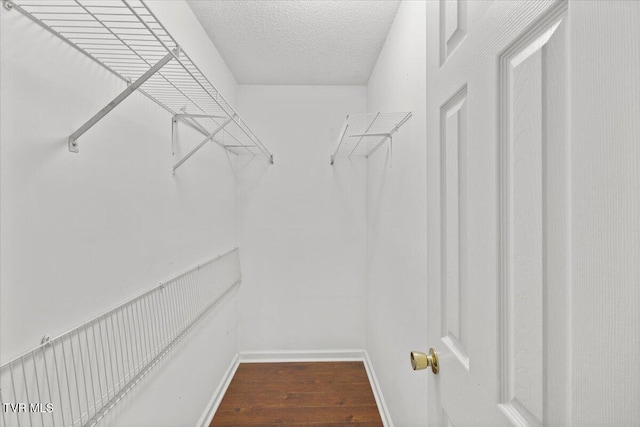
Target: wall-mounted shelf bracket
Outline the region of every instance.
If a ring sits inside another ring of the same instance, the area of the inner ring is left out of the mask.
[[[387,141],[392,141],[393,134],[412,116],[412,112],[390,113],[376,112],[378,113],[356,114],[346,116],[336,149],[330,160],[332,166],[338,157],[341,151],[349,153],[344,155],[349,158],[353,156],[367,158],[375,152]]]
[[[349,118],[348,114],[343,125],[342,132],[340,133],[340,137],[338,143],[338,145],[335,151],[331,156],[330,160],[330,164],[333,165],[337,154],[340,149],[346,133],[348,130],[349,126],[348,122]]]
[[[172,150],[175,155],[175,148],[177,143],[178,137],[177,127],[179,122],[183,123],[207,137],[207,142],[212,141],[229,152],[235,155],[239,155],[245,152],[253,156],[257,155],[257,150],[262,151],[260,146],[252,144],[246,144],[231,132],[228,132],[228,125],[232,122],[226,122],[218,132],[223,132],[231,139],[237,142],[236,144],[223,143],[215,138],[210,138],[210,132],[196,119],[209,119],[219,126],[218,119],[223,119],[227,116],[221,116],[198,114],[179,113],[173,115],[172,122]],[[267,157],[270,164],[274,164],[274,156],[270,152]],[[236,124],[237,115],[230,119]],[[181,165],[178,163],[173,172]],[[199,147],[204,145],[201,141]]]
[[[175,114],[172,119],[172,153],[175,154],[175,150],[178,140],[178,123],[181,122],[202,134],[204,136],[209,136],[210,132],[206,129],[207,128],[195,119],[211,119],[217,124],[216,119],[222,119],[226,116],[203,115],[199,114],[193,114],[181,113],[179,114]],[[226,146],[221,142],[214,138],[210,139],[218,145],[226,149]],[[236,152],[229,150],[233,154],[238,155]]]
[[[69,150],[75,153],[79,152],[77,139],[92,127],[125,99],[138,89],[139,87],[155,74],[172,59],[180,57],[180,49],[176,48],[161,59],[134,82],[130,84],[106,106],[97,113],[69,137]]]
[[[378,150],[379,147],[388,140],[392,142],[392,137],[394,133],[398,131],[398,130],[405,122],[411,118],[412,114],[413,113],[409,112],[388,134],[381,134],[376,136],[383,136],[382,140],[366,155],[367,158],[371,155]]]
[[[383,143],[387,141],[387,138],[391,143],[392,141],[392,133],[387,133],[389,134],[372,134],[369,136],[383,137],[380,141],[366,156],[367,158],[375,152]]]
[[[179,161],[174,165],[173,170],[173,174],[183,164],[199,150],[210,141],[214,139],[215,135],[216,135],[224,129],[224,127],[234,120],[235,114],[228,118],[221,124],[212,132],[207,135],[205,139],[201,142]]]

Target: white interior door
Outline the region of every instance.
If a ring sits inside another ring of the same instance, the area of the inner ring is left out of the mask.
[[[571,278],[576,271],[576,235],[593,232],[593,224],[583,220],[593,213],[579,210],[583,194],[575,193],[572,166],[577,160],[594,160],[600,151],[585,151],[572,135],[585,126],[600,130],[612,124],[588,122],[583,105],[576,104],[576,93],[594,114],[605,113],[610,106],[598,104],[590,92],[594,88],[575,86],[579,80],[595,81],[601,65],[580,66],[583,57],[597,58],[588,46],[609,38],[617,57],[639,73],[637,55],[639,33],[637,24],[620,33],[616,16],[638,16],[638,2],[554,1],[493,1],[440,0],[428,2],[428,48],[427,81],[429,268],[428,347],[434,347],[439,355],[439,373],[433,376],[428,370],[430,426],[555,426],[575,424],[582,397],[575,395],[572,382],[592,373],[572,362],[572,338],[576,307],[572,295],[578,285]],[[619,400],[620,411],[601,419],[633,421],[624,425],[638,425],[638,409],[626,399],[640,399],[638,368],[631,367],[631,385],[605,401]],[[638,269],[625,252],[622,298],[638,302]],[[616,127],[617,140],[625,143],[610,150],[624,150],[638,161],[638,126]],[[640,328],[631,308],[626,306],[626,321],[636,323],[627,330],[629,357],[638,359]],[[622,215],[638,214],[639,191],[637,180],[631,190],[611,189],[634,195]],[[639,119],[638,80],[630,83],[633,113],[623,123]],[[604,232],[617,232],[617,225],[601,214],[596,225]],[[620,259],[591,259],[611,269]],[[611,324],[593,333],[603,335],[618,333]],[[585,292],[585,305],[598,303],[596,294]],[[584,26],[590,21],[601,24],[597,34]],[[638,256],[638,234],[628,247]],[[637,163],[628,178],[639,180]],[[607,170],[602,168],[600,182],[606,186]],[[610,379],[602,375],[602,381],[591,381],[596,388]],[[610,64],[612,68],[626,72],[622,66]],[[608,100],[615,104],[616,94],[611,93]],[[616,349],[603,349],[608,354]]]

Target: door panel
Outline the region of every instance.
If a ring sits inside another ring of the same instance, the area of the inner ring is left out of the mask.
[[[560,394],[548,387],[548,378],[566,378],[568,352],[565,345],[568,316],[566,304],[569,285],[566,266],[569,234],[567,182],[568,170],[566,153],[569,139],[567,128],[567,102],[568,96],[566,34],[567,19],[565,6],[552,11],[536,26],[525,32],[500,56],[499,83],[499,173],[498,177],[500,208],[498,213],[500,274],[499,285],[500,407],[515,424],[543,425],[545,420],[545,394],[566,404],[557,406],[552,419],[559,420],[566,416],[560,408],[567,407],[565,387]]]
[[[459,46],[466,35],[468,22],[467,19],[467,0],[440,0],[439,14],[440,14],[439,28],[440,32],[439,40],[440,50],[440,65],[443,65],[455,49]]]
[[[566,369],[566,327],[549,328],[549,323],[568,325],[569,314],[566,309],[567,277],[567,155],[568,140],[567,87],[568,56],[566,2],[471,1],[429,2],[428,29],[429,58],[436,52],[437,62],[428,60],[427,103],[429,190],[429,346],[435,346],[440,355],[440,373],[430,379],[430,425],[477,426],[541,425],[565,415],[557,409],[549,413],[549,399],[559,393],[549,390],[549,379],[559,371],[548,362],[548,353],[559,351],[560,368]],[[562,375],[552,384],[565,392],[568,376]],[[556,305],[562,305],[562,315],[556,315]]]
[[[435,376],[423,370],[429,385],[429,424],[435,426],[582,426],[637,425],[640,418],[640,323],[638,313],[640,302],[640,143],[640,1],[487,1],[444,0],[427,2],[427,71],[428,335],[425,345],[439,351],[439,373]]]
[[[445,231],[442,241],[442,303],[442,340],[465,368],[469,370],[468,343],[469,326],[468,321],[468,290],[466,254],[467,244],[467,216],[466,205],[467,173],[466,160],[467,146],[466,96],[467,90],[465,86],[442,106],[440,114],[441,156],[441,205],[442,209],[441,222],[441,229]]]

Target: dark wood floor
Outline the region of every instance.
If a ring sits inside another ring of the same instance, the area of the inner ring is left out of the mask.
[[[383,426],[366,372],[362,362],[315,362],[313,363],[252,363],[240,364],[210,425],[211,427],[248,426],[291,426],[338,427],[342,426],[377,427]]]

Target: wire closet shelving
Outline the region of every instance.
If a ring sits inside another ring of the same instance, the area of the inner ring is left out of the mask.
[[[0,366],[0,398],[6,406],[0,416],[0,427],[77,427],[92,427],[96,425],[201,321],[215,307],[241,283],[239,249],[235,248],[193,268],[90,320],[54,338],[44,337],[40,345]]]
[[[174,171],[208,142],[213,141],[233,154],[264,154],[272,164],[273,155],[240,117],[229,103],[190,58],[148,7],[143,0],[113,0],[108,2],[97,0],[3,0],[4,7],[9,10],[17,10],[98,63],[127,83],[127,88],[69,137],[69,150],[78,153],[78,138],[88,130],[134,91],[138,90],[167,110],[173,115],[173,139],[175,144],[177,123],[182,122],[204,135],[205,139],[175,165]],[[215,138],[220,133],[224,134],[226,143]]]
[[[333,165],[338,156],[342,153],[349,158],[354,157],[368,157],[376,151],[387,141],[392,142],[393,134],[412,116],[411,112],[379,112],[375,113],[368,113],[347,115],[345,119],[339,135],[337,146],[330,159],[331,165]]]

